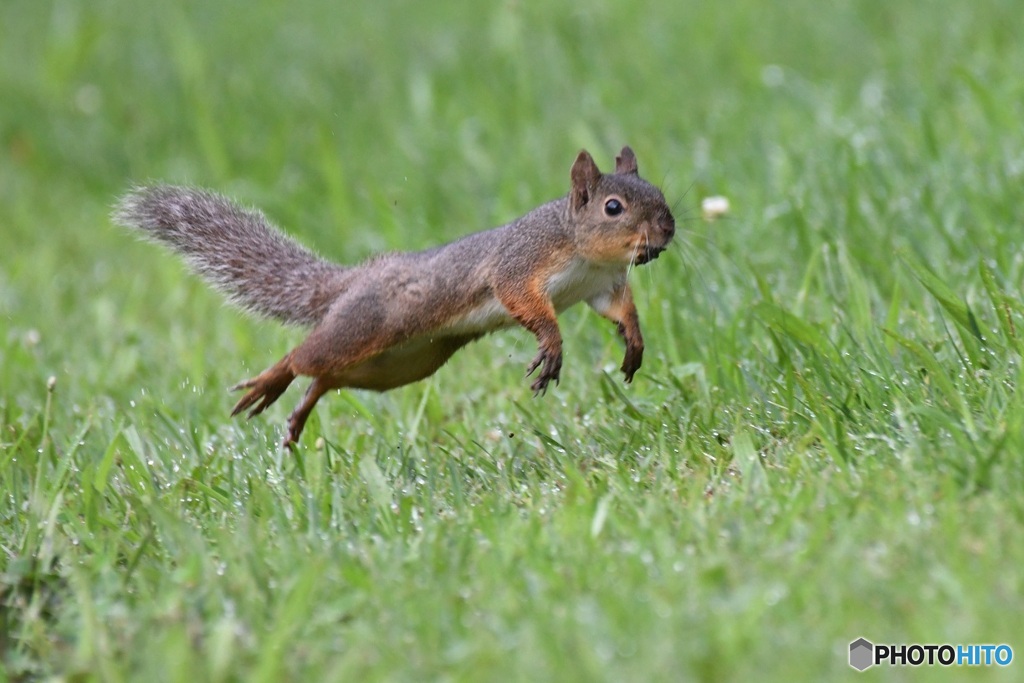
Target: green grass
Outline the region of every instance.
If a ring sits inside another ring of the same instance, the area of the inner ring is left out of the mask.
[[[1009,643],[1024,657],[1024,402],[1018,392],[1024,334],[1021,186],[1024,181],[1024,30],[1017,1],[865,3],[529,2],[484,3],[188,2],[9,0],[0,5],[0,653],[7,680],[841,680],[852,676],[845,649],[859,635],[877,642]],[[468,348],[430,380],[384,395],[346,392],[321,401],[295,456],[275,449],[297,390],[253,422],[230,421],[227,386],[275,362],[302,334],[238,315],[170,256],[109,224],[109,206],[129,184],[152,179],[204,185],[258,206],[308,244],[345,263],[379,250],[427,247],[510,219],[568,189],[568,167],[581,146],[606,167],[624,142],[636,148],[642,170],[677,205],[682,233],[667,255],[632,274],[648,348],[644,367],[628,388],[617,377],[622,350],[611,326],[581,308],[562,316],[567,358],[560,387],[534,400],[522,375],[535,344],[525,331],[502,332]],[[864,680],[1018,680],[1021,663],[968,671],[875,669]],[[731,199],[728,219],[701,221],[699,200],[714,193]]]

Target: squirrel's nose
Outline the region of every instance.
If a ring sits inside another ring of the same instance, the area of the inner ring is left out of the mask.
[[[671,239],[675,233],[675,224],[674,219],[670,217],[665,221],[661,223],[660,228],[665,235],[667,239]]]

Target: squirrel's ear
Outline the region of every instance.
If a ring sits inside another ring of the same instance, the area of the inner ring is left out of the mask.
[[[588,202],[596,186],[601,174],[591,155],[585,150],[581,150],[578,155],[571,169],[571,178],[572,186],[570,194],[571,205],[574,210],[578,210]]]
[[[619,154],[616,158],[616,167],[615,172],[618,174],[638,174],[638,167],[636,157],[632,149],[628,146],[624,146]]]

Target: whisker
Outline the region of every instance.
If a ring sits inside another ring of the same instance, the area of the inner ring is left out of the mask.
[[[673,214],[674,216],[678,208],[681,203],[688,195],[695,185],[696,180],[690,182],[690,184],[680,197],[676,201],[671,208]]]
[[[629,263],[626,273],[628,277],[635,265],[635,262],[640,249],[640,244],[638,241],[634,246],[632,252]],[[643,235],[644,241],[647,242],[649,241],[648,233],[645,231]]]
[[[719,232],[714,230],[707,231],[679,228],[676,234],[681,248],[670,250],[679,255],[684,272],[688,272],[697,286],[692,289],[694,294],[702,294],[701,298],[710,309],[726,312],[732,309],[730,291],[738,287],[737,283],[744,283],[748,281],[749,276],[744,267],[718,242]],[[699,220],[703,221],[702,217],[694,216],[682,221],[689,223]]]

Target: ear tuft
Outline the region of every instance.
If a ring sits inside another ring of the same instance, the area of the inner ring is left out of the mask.
[[[574,211],[583,207],[590,199],[600,177],[601,173],[590,154],[585,150],[581,150],[578,155],[571,169],[571,181],[572,185],[570,195],[571,205]]]
[[[616,167],[615,172],[618,174],[629,174],[638,175],[638,167],[636,157],[632,149],[628,146],[624,146],[619,154],[616,158]]]

